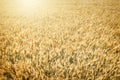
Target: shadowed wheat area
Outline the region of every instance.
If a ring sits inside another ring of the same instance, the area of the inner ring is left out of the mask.
[[[0,80],[120,80],[120,0],[44,0],[40,2],[37,6],[31,6],[33,5],[26,6],[30,3],[24,2],[24,6],[20,5],[20,0],[1,0],[0,3]]]

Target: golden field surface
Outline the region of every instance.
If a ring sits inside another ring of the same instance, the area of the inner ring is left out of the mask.
[[[0,80],[120,80],[120,0],[33,0],[33,2],[26,0],[0,0]]]

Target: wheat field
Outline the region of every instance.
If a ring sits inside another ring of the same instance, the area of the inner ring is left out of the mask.
[[[23,6],[18,5],[21,3],[16,3],[17,0],[0,0],[0,80],[120,80],[120,0],[50,0],[41,0],[41,4],[35,7],[25,6],[30,3],[27,3]]]

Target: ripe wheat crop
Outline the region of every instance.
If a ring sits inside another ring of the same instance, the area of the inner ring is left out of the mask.
[[[50,0],[45,0],[44,5],[39,6],[32,8],[26,9],[19,7],[14,2],[18,0],[1,0],[0,3],[0,80],[120,80],[120,0]]]

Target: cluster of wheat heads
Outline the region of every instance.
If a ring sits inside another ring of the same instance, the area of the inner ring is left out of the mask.
[[[14,11],[12,7],[8,7],[3,4],[0,5],[0,62],[0,80],[120,80],[120,2],[116,0],[100,0],[102,1],[96,0],[74,0],[66,1],[68,0],[59,2],[54,3],[54,6],[49,9],[45,11],[37,12],[29,15],[17,14]]]

